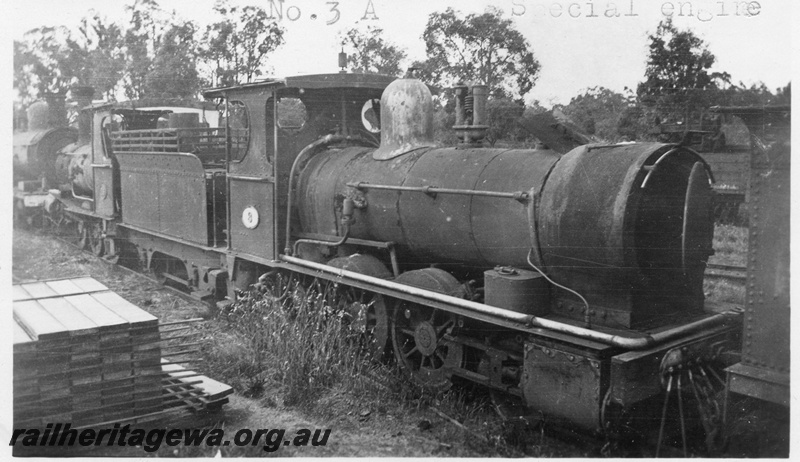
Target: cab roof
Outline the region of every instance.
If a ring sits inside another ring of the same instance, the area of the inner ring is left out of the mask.
[[[214,88],[203,91],[203,96],[208,99],[222,97],[229,93],[244,93],[254,90],[271,90],[279,88],[330,89],[339,88],[357,88],[381,90],[394,81],[397,77],[375,74],[365,74],[335,73],[333,74],[317,74],[288,77],[280,79],[269,79],[262,81],[226,87]]]

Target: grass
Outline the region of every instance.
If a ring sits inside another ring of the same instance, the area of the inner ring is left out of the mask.
[[[294,286],[297,293],[289,303],[283,303],[271,295],[252,290],[241,299],[219,314],[221,323],[225,328],[225,335],[207,352],[213,368],[220,371],[223,378],[228,380],[246,395],[261,398],[266,388],[283,390],[279,397],[270,399],[289,405],[312,404],[327,390],[333,387],[342,387],[349,392],[363,391],[370,384],[362,377],[377,367],[363,351],[360,332],[354,329],[345,313],[330,306],[321,294],[311,290],[306,293]]]
[[[281,301],[270,292],[250,291],[234,304],[218,313],[216,322],[222,329],[213,336],[204,351],[210,375],[233,386],[239,393],[259,400],[264,406],[294,408],[330,422],[338,428],[349,427],[358,432],[364,422],[375,422],[383,433],[402,432],[415,427],[442,442],[442,455],[492,455],[515,456],[545,454],[551,451],[542,449],[539,437],[535,447],[528,441],[518,443],[512,433],[495,414],[487,391],[481,387],[455,387],[446,393],[434,393],[411,382],[396,364],[375,361],[364,347],[363,334],[354,328],[348,315],[330,304],[328,299],[313,289],[299,289],[295,285],[290,296]],[[465,426],[459,426],[438,416],[430,408],[436,408]]]

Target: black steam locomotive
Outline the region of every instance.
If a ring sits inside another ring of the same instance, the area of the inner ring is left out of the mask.
[[[433,140],[433,102],[428,88],[418,80],[338,73],[301,76],[208,90],[203,96],[216,103],[222,116],[216,127],[200,123],[196,115],[164,110],[142,110],[130,105],[83,105],[79,140],[45,158],[44,191],[17,191],[18,202],[41,193],[46,210],[74,229],[82,245],[112,259],[124,247],[135,251],[146,269],[202,298],[228,303],[254,283],[272,287],[276,298],[321,284],[336,294],[331,298],[360,322],[378,354],[390,352],[418,383],[439,390],[462,378],[519,397],[532,408],[589,430],[606,431],[623,422],[646,422],[652,410],[661,423],[676,395],[698,385],[711,392],[713,375],[726,364],[726,351],[739,349],[740,313],[716,311],[703,300],[702,282],[713,234],[709,169],[700,156],[683,146],[653,143],[589,144],[563,154],[549,149],[484,149],[486,87],[456,87],[457,146],[437,148]]]

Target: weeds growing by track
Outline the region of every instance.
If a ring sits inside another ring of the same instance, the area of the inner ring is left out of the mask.
[[[227,379],[237,383],[245,393],[256,397],[262,395],[267,387],[280,388],[282,401],[289,406],[313,403],[326,389],[341,388],[348,392],[362,392],[374,386],[364,377],[382,366],[372,361],[362,347],[361,333],[355,330],[344,312],[331,307],[319,293],[311,290],[299,297],[293,297],[294,302],[288,306],[275,300],[274,296],[253,290],[218,315],[221,323],[227,327],[228,339],[218,343],[209,354],[216,370],[221,367]]]

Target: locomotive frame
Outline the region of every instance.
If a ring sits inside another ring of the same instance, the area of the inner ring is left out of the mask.
[[[384,92],[395,80],[385,76],[338,73],[295,77],[204,91],[205,98],[219,101],[225,115],[224,127],[197,127],[175,114],[106,105],[87,106],[83,111],[91,120],[74,150],[86,145],[84,169],[92,196],[77,194],[74,186],[47,193],[46,209],[67,219],[79,234],[81,244],[114,259],[124,246],[136,250],[143,267],[207,300],[228,303],[253,284],[268,285],[284,296],[314,284],[336,293],[334,298],[363,323],[364,334],[376,339],[376,355],[392,349],[414,379],[432,388],[445,388],[457,377],[523,398],[526,404],[548,415],[591,431],[622,431],[661,413],[661,434],[669,400],[694,373],[710,393],[713,373],[730,362],[727,351],[739,349],[740,313],[733,311],[701,309],[696,288],[678,301],[694,308],[636,318],[634,309],[593,309],[594,303],[610,296],[603,285],[619,290],[606,263],[571,272],[563,261],[550,272],[599,291],[591,306],[543,280],[533,260],[560,257],[551,250],[548,258],[529,252],[526,260],[536,270],[523,269],[524,254],[517,255],[517,268],[489,268],[486,275],[508,285],[493,286],[502,307],[482,302],[469,269],[450,271],[415,260],[401,241],[358,237],[365,220],[360,202],[375,190],[433,200],[449,197],[491,198],[515,203],[531,227],[541,201],[551,201],[553,209],[569,209],[569,187],[586,201],[593,191],[565,173],[554,193],[541,199],[542,191],[482,189],[446,184],[388,184],[359,180],[336,185],[348,192],[301,198],[300,189],[311,195],[329,179],[318,160],[340,152],[363,160],[373,148],[382,150],[388,164],[401,165],[393,156],[455,156],[476,160],[484,153],[479,146],[481,121],[461,100],[458,107],[463,144],[450,150],[430,151],[423,131],[415,131],[415,118],[425,118],[426,106],[415,114],[413,100],[391,101]],[[532,152],[492,154],[510,159],[541,155],[553,164],[591,160],[589,164],[631,188],[616,195],[618,201],[635,196],[656,170],[673,161],[694,166],[683,182],[687,189],[703,187],[705,165],[688,149],[662,144],[584,145],[571,157]],[[302,100],[309,116],[301,128],[280,126],[278,102],[285,97]],[[309,219],[297,206],[333,209],[334,220],[326,231],[302,229]],[[390,128],[397,136],[390,147],[379,141],[365,115],[381,96],[381,138]],[[556,221],[552,241],[567,235],[565,246],[577,244],[593,230],[560,229]],[[694,208],[681,202],[684,241],[690,241],[687,214]],[[701,243],[683,253],[701,261],[706,250]],[[517,280],[528,275],[535,289],[514,289]],[[663,272],[652,278],[655,284],[674,287]],[[392,111],[402,107],[411,112],[411,123]],[[169,115],[171,126],[156,129],[157,119]],[[115,116],[129,127],[113,131]],[[705,409],[707,420],[720,421],[711,409]],[[456,165],[443,163],[442,178]],[[611,201],[609,213],[618,213],[619,203]],[[553,309],[537,310],[537,306],[553,303]],[[609,249],[619,243],[601,241]],[[543,175],[553,175],[549,165]]]

